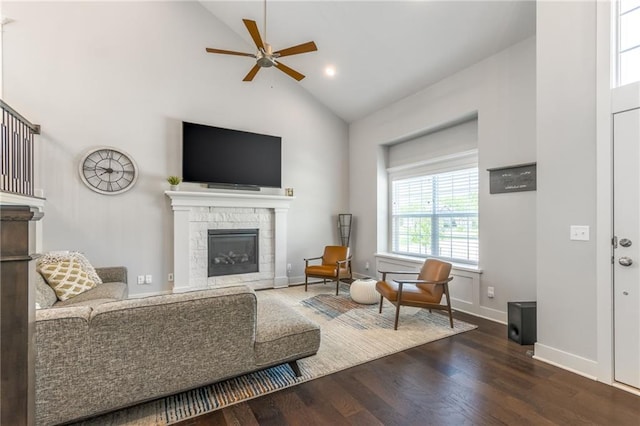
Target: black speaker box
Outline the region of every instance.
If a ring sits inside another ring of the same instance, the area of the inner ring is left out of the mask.
[[[522,345],[531,345],[535,343],[537,339],[536,310],[536,302],[508,302],[508,338]]]

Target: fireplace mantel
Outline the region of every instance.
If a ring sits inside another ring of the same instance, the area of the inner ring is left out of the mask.
[[[272,209],[274,213],[274,272],[273,287],[288,287],[288,280],[286,267],[287,257],[287,212],[294,197],[279,195],[253,194],[203,191],[165,191],[165,195],[170,198],[174,217],[174,278],[173,293],[183,292],[207,288],[193,278],[190,263],[191,223],[192,213],[201,208],[221,207],[226,208],[251,208]]]
[[[225,193],[202,191],[165,191],[165,194],[171,199],[171,203],[175,211],[177,207],[239,207],[262,208],[283,208],[288,209],[291,201],[296,197],[278,195],[256,194],[232,193]]]

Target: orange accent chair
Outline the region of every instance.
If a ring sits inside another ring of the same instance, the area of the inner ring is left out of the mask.
[[[339,292],[339,283],[341,278],[352,278],[351,267],[351,258],[348,247],[344,246],[325,246],[323,255],[318,257],[304,259],[305,263],[305,291],[307,291],[309,277],[322,278],[324,284],[328,280],[335,280],[336,284],[336,296]],[[321,264],[317,265],[310,265],[309,262],[315,260],[321,260]]]
[[[381,314],[384,297],[396,306],[394,330],[397,330],[398,326],[399,313],[401,305],[425,308],[441,310],[448,311],[451,329],[454,327],[453,322],[448,283],[454,278],[450,274],[452,264],[435,259],[427,259],[419,272],[411,271],[379,271],[382,275],[382,280],[376,283],[376,291],[381,294],[379,312]],[[387,280],[387,274],[402,275],[418,275],[418,279],[399,279]],[[442,297],[444,293],[447,304],[442,304]]]

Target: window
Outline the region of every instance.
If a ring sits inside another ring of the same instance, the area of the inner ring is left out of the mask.
[[[618,3],[618,24],[617,51],[618,85],[620,86],[635,82],[640,80],[640,0],[620,0]]]
[[[391,188],[391,252],[399,254],[423,257],[431,256],[457,262],[477,264],[479,256],[478,221],[478,168],[466,166],[464,168],[443,172],[402,177],[390,176]]]

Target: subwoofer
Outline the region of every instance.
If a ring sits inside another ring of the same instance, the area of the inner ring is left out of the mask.
[[[535,343],[537,339],[536,310],[536,302],[508,302],[508,338],[513,341],[522,345],[531,345]]]

